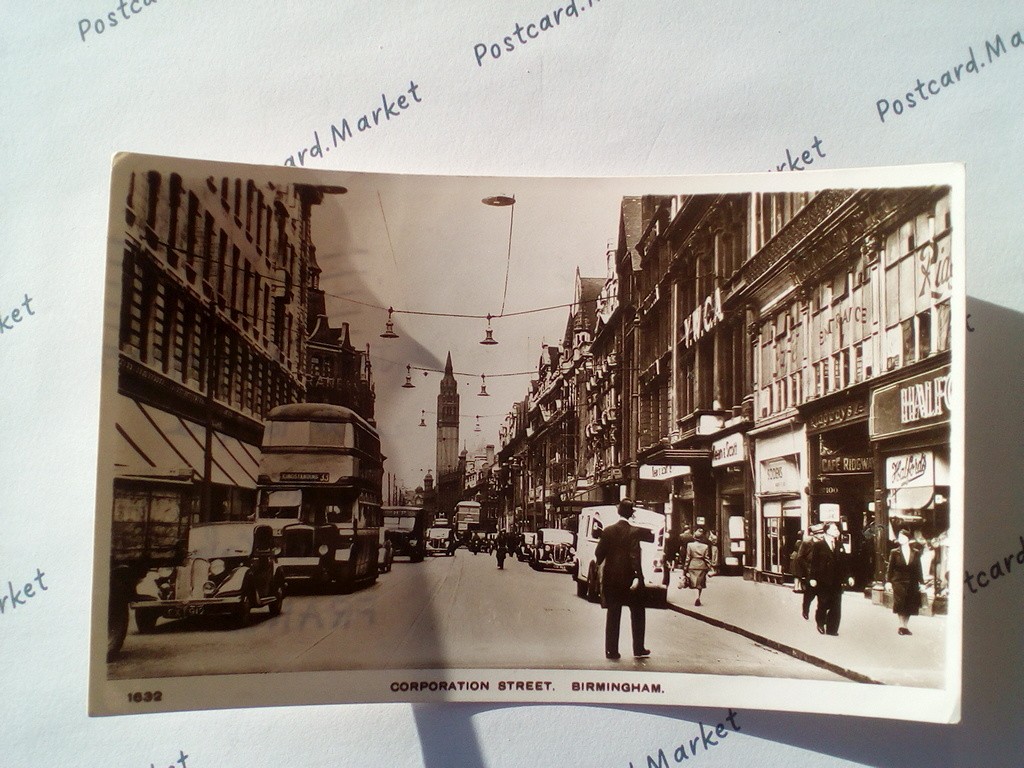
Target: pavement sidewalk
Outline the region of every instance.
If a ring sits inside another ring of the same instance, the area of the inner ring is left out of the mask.
[[[676,588],[682,571],[673,571],[668,593],[669,609],[743,635],[774,649],[858,681],[921,687],[941,687],[944,683],[946,616],[917,616],[910,619],[911,636],[897,635],[898,618],[890,609],[874,604],[860,592],[846,592],[843,597],[841,625],[838,636],[820,635],[815,628],[813,603],[809,620],[803,620],[801,613],[801,594],[794,593],[791,587],[745,580],[740,576],[717,576],[710,578],[701,598],[702,607],[694,606],[696,591]]]

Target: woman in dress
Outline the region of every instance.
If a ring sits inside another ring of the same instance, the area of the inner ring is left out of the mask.
[[[898,544],[890,551],[886,580],[893,594],[893,611],[899,618],[898,635],[911,635],[908,625],[910,616],[919,614],[921,599],[920,594],[924,581],[919,548],[911,544],[910,532],[906,529],[900,529],[898,536]]]
[[[687,544],[684,563],[684,580],[677,585],[681,589],[684,585],[697,590],[697,596],[694,605],[701,606],[701,595],[706,586],[707,576],[711,566],[711,550],[702,528],[695,530],[694,540]]]

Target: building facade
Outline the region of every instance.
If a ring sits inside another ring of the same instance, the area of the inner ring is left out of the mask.
[[[302,400],[305,394],[305,336],[308,301],[309,217],[318,195],[315,189],[302,186],[260,185],[242,178],[183,179],[179,174],[154,171],[133,173],[125,205],[119,349],[117,431],[120,437],[115,503],[153,503],[154,496],[176,500],[198,520],[240,519],[253,510],[263,415],[275,405]]]
[[[683,529],[700,527],[716,536],[715,552],[721,572],[781,583],[792,582],[791,557],[803,532],[814,524],[837,521],[853,561],[856,586],[881,604],[889,599],[883,588],[888,551],[899,527],[912,529],[924,552],[931,609],[942,610],[948,585],[950,304],[952,291],[951,230],[948,187],[625,197],[620,209],[618,245],[609,253],[609,275],[587,300],[596,307],[560,349],[547,351],[525,400],[506,419],[501,456],[511,469],[505,487],[527,522],[552,518],[550,503],[570,494],[580,504],[612,502],[625,495],[666,515],[669,551]],[[573,475],[557,475],[569,433],[576,438]],[[576,429],[554,429],[569,422],[571,407]]]

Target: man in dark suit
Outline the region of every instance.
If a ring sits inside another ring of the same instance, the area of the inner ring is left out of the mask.
[[[624,498],[618,505],[619,521],[603,529],[596,548],[596,561],[601,569],[601,593],[602,605],[606,610],[605,652],[608,659],[615,660],[621,658],[618,651],[622,606],[628,606],[630,612],[634,657],[645,658],[651,654],[644,646],[645,626],[645,610],[643,598],[644,579],[641,567],[640,530],[627,522],[633,513],[633,502]]]
[[[815,616],[818,632],[822,634],[838,635],[841,616],[842,594],[845,586],[852,586],[853,580],[849,573],[848,555],[843,550],[839,540],[840,532],[837,523],[831,522],[826,527],[823,539],[815,542],[811,550],[809,566],[809,584],[814,590],[818,600]]]

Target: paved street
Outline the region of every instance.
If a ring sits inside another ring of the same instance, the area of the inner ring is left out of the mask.
[[[459,549],[454,558],[431,558],[417,564],[400,561],[372,587],[349,595],[289,594],[281,617],[269,618],[264,610],[254,613],[251,626],[236,630],[214,618],[203,622],[161,621],[152,635],[139,635],[133,627],[118,658],[108,666],[111,679],[257,672],[455,667],[462,668],[511,668],[642,669],[646,671],[704,672],[841,681],[838,675],[765,647],[743,637],[670,610],[648,610],[647,644],[654,654],[647,661],[634,661],[629,654],[628,612],[623,616],[622,660],[614,663],[603,659],[604,610],[577,597],[569,575],[537,571],[509,557],[505,570],[497,570],[495,557]]]

